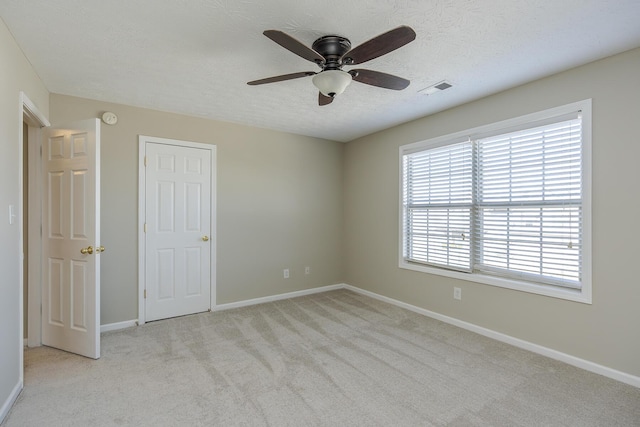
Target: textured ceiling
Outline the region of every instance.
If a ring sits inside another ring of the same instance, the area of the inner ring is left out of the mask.
[[[346,141],[460,104],[588,62],[640,46],[640,0],[321,0],[108,0],[0,0],[0,15],[50,92],[179,113],[341,141]],[[354,46],[400,25],[409,25],[418,33],[415,41],[392,53],[358,66],[401,76],[412,81],[405,91],[386,90],[354,82],[330,106],[317,106],[317,90],[307,78],[258,86],[247,86],[246,81],[301,71],[319,71],[315,65],[289,52],[261,34],[266,29],[283,30],[308,46],[320,36],[332,34],[348,37]],[[454,87],[430,96],[419,94],[418,90],[447,79]]]

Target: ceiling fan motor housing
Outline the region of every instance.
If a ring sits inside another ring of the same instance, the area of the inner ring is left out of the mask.
[[[321,55],[326,59],[323,67],[322,65],[323,70],[332,70],[341,69],[342,66],[341,57],[351,49],[351,42],[346,38],[333,35],[328,36],[324,36],[316,40],[312,45],[312,49]]]

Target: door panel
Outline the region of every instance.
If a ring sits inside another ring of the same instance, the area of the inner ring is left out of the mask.
[[[62,126],[48,128],[43,143],[44,190],[43,211],[43,251],[42,344],[93,358],[100,358],[100,290],[99,286],[100,258],[99,213],[99,120],[93,119]],[[89,246],[92,250],[86,251]]]
[[[47,306],[49,308],[47,321],[52,325],[64,327],[63,318],[63,303],[64,299],[63,292],[63,282],[64,260],[50,257],[48,260],[49,264],[49,272],[47,284],[49,297]]]
[[[72,239],[88,239],[88,235],[86,227],[87,218],[86,205],[88,201],[84,200],[88,192],[88,185],[87,181],[88,177],[88,170],[77,170],[72,172],[71,191],[71,199],[70,203],[72,211],[71,222],[71,235]]]
[[[148,321],[207,311],[211,305],[211,242],[209,238],[211,231],[211,171],[212,157],[211,150],[197,148],[147,142],[145,148],[147,163],[145,170],[145,207],[147,230],[145,234],[146,245],[145,266],[146,289],[145,316]]]

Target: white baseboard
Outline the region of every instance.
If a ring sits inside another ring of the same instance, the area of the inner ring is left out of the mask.
[[[349,285],[343,284],[344,288],[370,297],[385,302],[395,305],[426,316],[479,334],[550,358],[561,361],[568,364],[624,383],[635,387],[640,388],[640,377],[623,372],[583,359],[549,348],[523,340],[498,332],[467,322],[431,311],[397,300]]]
[[[5,402],[0,409],[0,423],[1,425],[4,421],[23,388],[23,382],[19,381],[15,386]]]
[[[343,284],[335,284],[337,285],[332,285],[308,289],[270,296],[235,302],[231,303],[221,304],[215,306],[211,311],[219,311],[243,307],[259,304],[304,296],[319,293],[340,289],[342,289],[346,286]]]
[[[108,324],[101,325],[100,330],[101,333],[117,330],[123,329],[136,326],[138,325],[138,321],[137,319],[133,319],[133,320],[126,321]]]

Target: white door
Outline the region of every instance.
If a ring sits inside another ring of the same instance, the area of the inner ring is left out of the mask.
[[[146,250],[145,259],[145,318],[149,321],[207,311],[211,308],[211,223],[212,149],[206,149],[146,142],[145,195]]]
[[[99,176],[100,124],[97,118],[73,123],[66,126],[49,127],[45,133],[42,149],[44,173],[42,216],[43,264],[42,282],[42,344],[96,359],[100,357],[100,254],[103,249],[100,245],[99,220]]]

